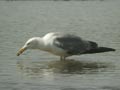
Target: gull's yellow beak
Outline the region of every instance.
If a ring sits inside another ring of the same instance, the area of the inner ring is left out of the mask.
[[[22,48],[18,51],[17,56],[18,56],[23,53],[26,49],[24,48]]]

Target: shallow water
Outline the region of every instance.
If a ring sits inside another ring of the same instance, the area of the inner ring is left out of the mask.
[[[97,1],[71,2],[73,1],[67,2],[61,2],[45,1],[47,2],[41,1],[25,1],[27,2],[20,1],[16,2],[12,1],[13,2],[8,2],[0,1],[0,60],[0,89],[3,90],[120,90],[120,31],[120,11],[119,13],[120,7],[120,1],[104,1],[103,2]],[[53,55],[46,52],[30,50],[27,51],[22,55],[17,58],[16,54],[19,48],[25,43],[28,38],[35,36],[42,36],[47,33],[54,31],[59,31],[63,32],[74,33],[88,40],[96,41],[99,45],[114,48],[116,49],[116,52],[109,52],[98,54],[74,56],[68,58],[68,61],[62,62],[59,61],[59,57]]]

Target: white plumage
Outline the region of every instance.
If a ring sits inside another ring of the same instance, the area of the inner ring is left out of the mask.
[[[42,37],[34,37],[29,39],[25,44],[19,51],[17,54],[18,56],[26,50],[29,49],[38,49],[52,53],[56,55],[60,56],[61,61],[62,60],[65,60],[66,57],[73,55],[84,54],[93,53],[97,53],[109,51],[115,51],[115,49],[103,47],[98,47],[98,46],[95,42],[89,41],[84,40],[77,36],[72,34],[66,34],[58,32],[51,32],[53,33],[49,33],[45,35],[45,36],[41,38]]]

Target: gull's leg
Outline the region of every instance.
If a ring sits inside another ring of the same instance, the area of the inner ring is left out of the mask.
[[[66,56],[65,58],[65,56],[60,56],[60,60],[63,61],[65,61]]]
[[[65,58],[65,56],[60,56],[60,60],[63,61],[65,61],[66,56]]]
[[[66,57],[64,56],[63,56],[63,60],[64,62]]]
[[[62,56],[60,56],[60,61],[62,61]]]

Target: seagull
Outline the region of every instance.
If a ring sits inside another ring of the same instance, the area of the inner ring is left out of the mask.
[[[30,38],[18,52],[17,55],[18,56],[28,49],[38,49],[40,50],[49,52],[55,55],[60,56],[60,60],[65,60],[67,56],[68,57],[74,55],[90,54],[99,53],[113,51],[115,51],[115,49],[106,47],[99,47],[97,43],[92,41],[85,40],[80,37],[76,35],[71,34],[67,34],[59,32],[51,32],[42,37],[36,37]]]

